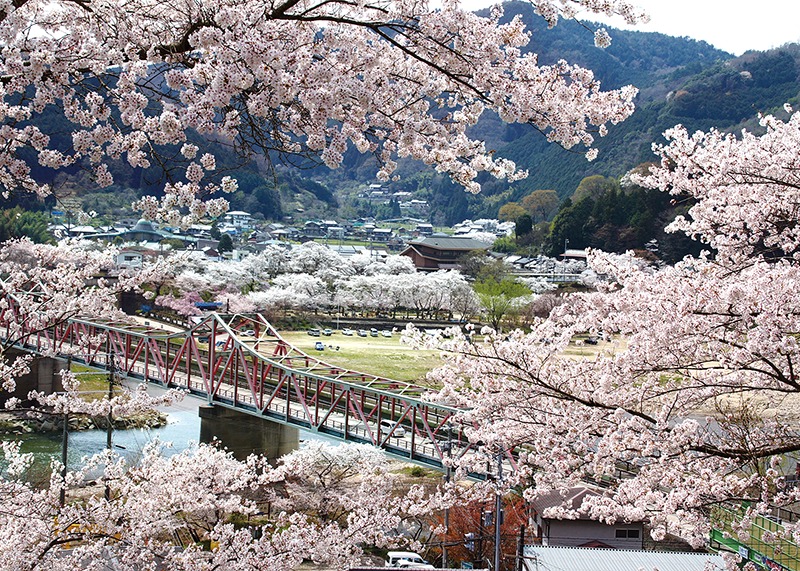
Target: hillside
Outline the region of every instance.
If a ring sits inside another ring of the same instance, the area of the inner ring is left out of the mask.
[[[507,16],[519,13],[534,31],[531,48],[546,62],[560,57],[592,69],[605,87],[618,87],[629,82],[640,89],[636,112],[627,121],[610,129],[607,137],[599,142],[600,155],[596,161],[588,163],[580,152],[568,151],[546,142],[541,134],[516,127],[508,128],[504,143],[497,148],[499,154],[512,159],[532,173],[527,179],[516,184],[509,194],[507,185],[485,181],[486,194],[506,193],[512,201],[537,189],[555,189],[561,198],[568,197],[584,177],[596,174],[618,177],[636,165],[654,159],[651,149],[652,142],[662,141],[661,133],[678,123],[691,130],[715,128],[732,131],[756,127],[755,118],[758,113],[779,112],[784,103],[797,101],[800,85],[798,78],[800,46],[790,45],[768,52],[749,52],[738,59],[703,42],[651,33],[611,30],[612,44],[607,50],[601,50],[593,46],[590,32],[575,22],[563,22],[552,30],[545,31],[528,4],[512,3],[506,11]]]

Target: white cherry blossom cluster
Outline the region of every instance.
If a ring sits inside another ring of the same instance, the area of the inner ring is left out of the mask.
[[[776,506],[788,506],[800,499],[800,491],[785,484],[800,451],[796,427],[800,411],[800,380],[798,376],[800,313],[796,291],[800,280],[798,250],[797,165],[800,147],[800,117],[795,113],[786,120],[762,116],[763,134],[688,133],[680,126],[667,132],[668,144],[656,147],[663,161],[646,175],[630,176],[633,181],[695,200],[687,218],[676,221],[672,226],[706,242],[713,250],[671,266],[653,267],[632,255],[612,256],[592,251],[589,261],[596,272],[614,279],[595,293],[572,295],[527,332],[487,333],[484,344],[457,337],[442,346],[451,352],[445,367],[430,376],[443,387],[435,399],[467,409],[459,418],[470,441],[490,450],[517,447],[519,480],[527,497],[601,480],[606,485],[599,497],[589,499],[578,509],[567,504],[554,509],[551,515],[567,517],[587,516],[607,522],[647,519],[657,539],[673,532],[701,546],[711,528],[707,507],[719,502],[752,502],[734,532],[745,537],[753,515]],[[588,350],[583,358],[574,356],[577,336],[590,334],[602,340],[600,348]],[[800,535],[797,524],[789,523],[772,540]],[[464,465],[477,467],[474,458],[463,458]]]
[[[265,459],[253,456],[242,462],[215,446],[201,445],[167,457],[160,442],[147,446],[137,466],[130,466],[106,453],[93,457],[88,465],[104,469],[98,481],[109,488],[109,499],[84,489],[81,501],[73,501],[72,494],[87,483],[87,471],[70,472],[62,479],[57,466],[49,486],[38,488],[21,479],[30,462],[30,455],[20,455],[18,446],[4,441],[1,446],[7,468],[0,478],[0,512],[2,569],[31,569],[42,566],[59,571],[78,568],[105,566],[110,559],[120,568],[183,571],[203,569],[291,571],[305,559],[340,569],[356,565],[364,545],[390,546],[399,544],[394,530],[407,520],[443,507],[451,499],[440,493],[427,494],[417,485],[406,495],[396,495],[394,477],[387,471],[386,462],[358,445],[313,447],[291,454],[275,469]],[[213,542],[214,548],[208,551],[190,540],[180,544],[175,540],[184,536]],[[248,527],[233,526],[229,519],[242,516],[254,518]],[[58,500],[62,489],[69,499],[64,506]],[[268,502],[273,505],[271,518],[263,514]],[[374,459],[361,466],[357,460],[367,460]],[[353,477],[363,467],[363,476]]]
[[[534,0],[532,3],[535,7],[538,14],[542,15],[551,27],[556,25],[560,16],[570,18],[578,17],[583,13],[603,14],[607,16],[620,16],[626,24],[635,24],[649,21],[648,15],[634,4],[623,0]]]

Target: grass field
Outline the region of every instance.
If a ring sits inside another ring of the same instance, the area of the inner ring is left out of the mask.
[[[400,342],[400,335],[396,332],[391,338],[381,337],[344,336],[338,331],[330,336],[313,337],[303,332],[281,332],[281,336],[295,347],[328,363],[349,369],[391,379],[412,382],[426,386],[425,376],[427,372],[439,366],[442,362],[438,351],[414,349]],[[318,340],[326,344],[323,351],[314,350],[314,345]]]
[[[71,372],[75,373],[80,383],[79,393],[83,400],[90,401],[103,398],[103,396],[108,394],[108,373],[76,363],[71,363]],[[119,387],[114,387],[115,394],[119,392]]]
[[[281,336],[297,348],[330,364],[391,379],[412,382],[425,386],[429,385],[425,378],[426,373],[443,363],[439,351],[413,349],[400,342],[400,335],[396,332],[391,338],[375,337],[344,336],[338,331],[330,336],[313,337],[308,335],[306,331],[281,332]],[[616,352],[624,349],[624,343],[600,341],[596,346],[582,343],[571,343],[561,355],[575,359],[594,358],[600,352]],[[323,351],[315,350],[314,346],[318,340],[326,345]]]

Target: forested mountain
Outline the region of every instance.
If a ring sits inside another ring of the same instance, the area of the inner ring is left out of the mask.
[[[665,130],[680,123],[690,130],[717,128],[724,130],[737,130],[744,126],[754,127],[757,112],[776,112],[787,102],[795,102],[800,91],[798,80],[799,45],[790,45],[768,52],[750,52],[739,58],[715,49],[707,43],[660,34],[611,30],[612,45],[604,50],[594,47],[590,31],[573,21],[562,22],[548,31],[527,3],[506,4],[506,16],[521,15],[533,32],[530,49],[539,53],[542,61],[551,62],[559,58],[591,68],[606,89],[630,83],[640,88],[636,112],[627,121],[610,129],[608,136],[598,142],[599,158],[589,164],[580,152],[571,152],[547,143],[541,134],[518,127],[507,129],[503,144],[498,144],[497,152],[514,160],[532,173],[527,179],[515,184],[509,199],[516,199],[538,189],[555,189],[562,198],[568,197],[584,177],[596,174],[619,177],[637,164],[655,159],[650,147]],[[506,191],[507,187],[488,181],[484,185],[489,194]]]

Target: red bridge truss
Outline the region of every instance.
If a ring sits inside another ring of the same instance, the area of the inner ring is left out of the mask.
[[[210,314],[192,328],[186,330],[157,328],[147,321],[138,322],[72,318],[31,330],[15,311],[16,305],[13,301],[0,310],[0,336],[31,352],[69,357],[76,362],[108,370],[110,361],[118,374],[165,386],[181,388],[211,404],[234,409],[275,422],[324,434],[337,439],[372,444],[397,457],[442,470],[443,459],[476,452],[451,420],[459,409],[423,400],[424,387],[349,370],[326,363],[293,347],[261,316]]]

